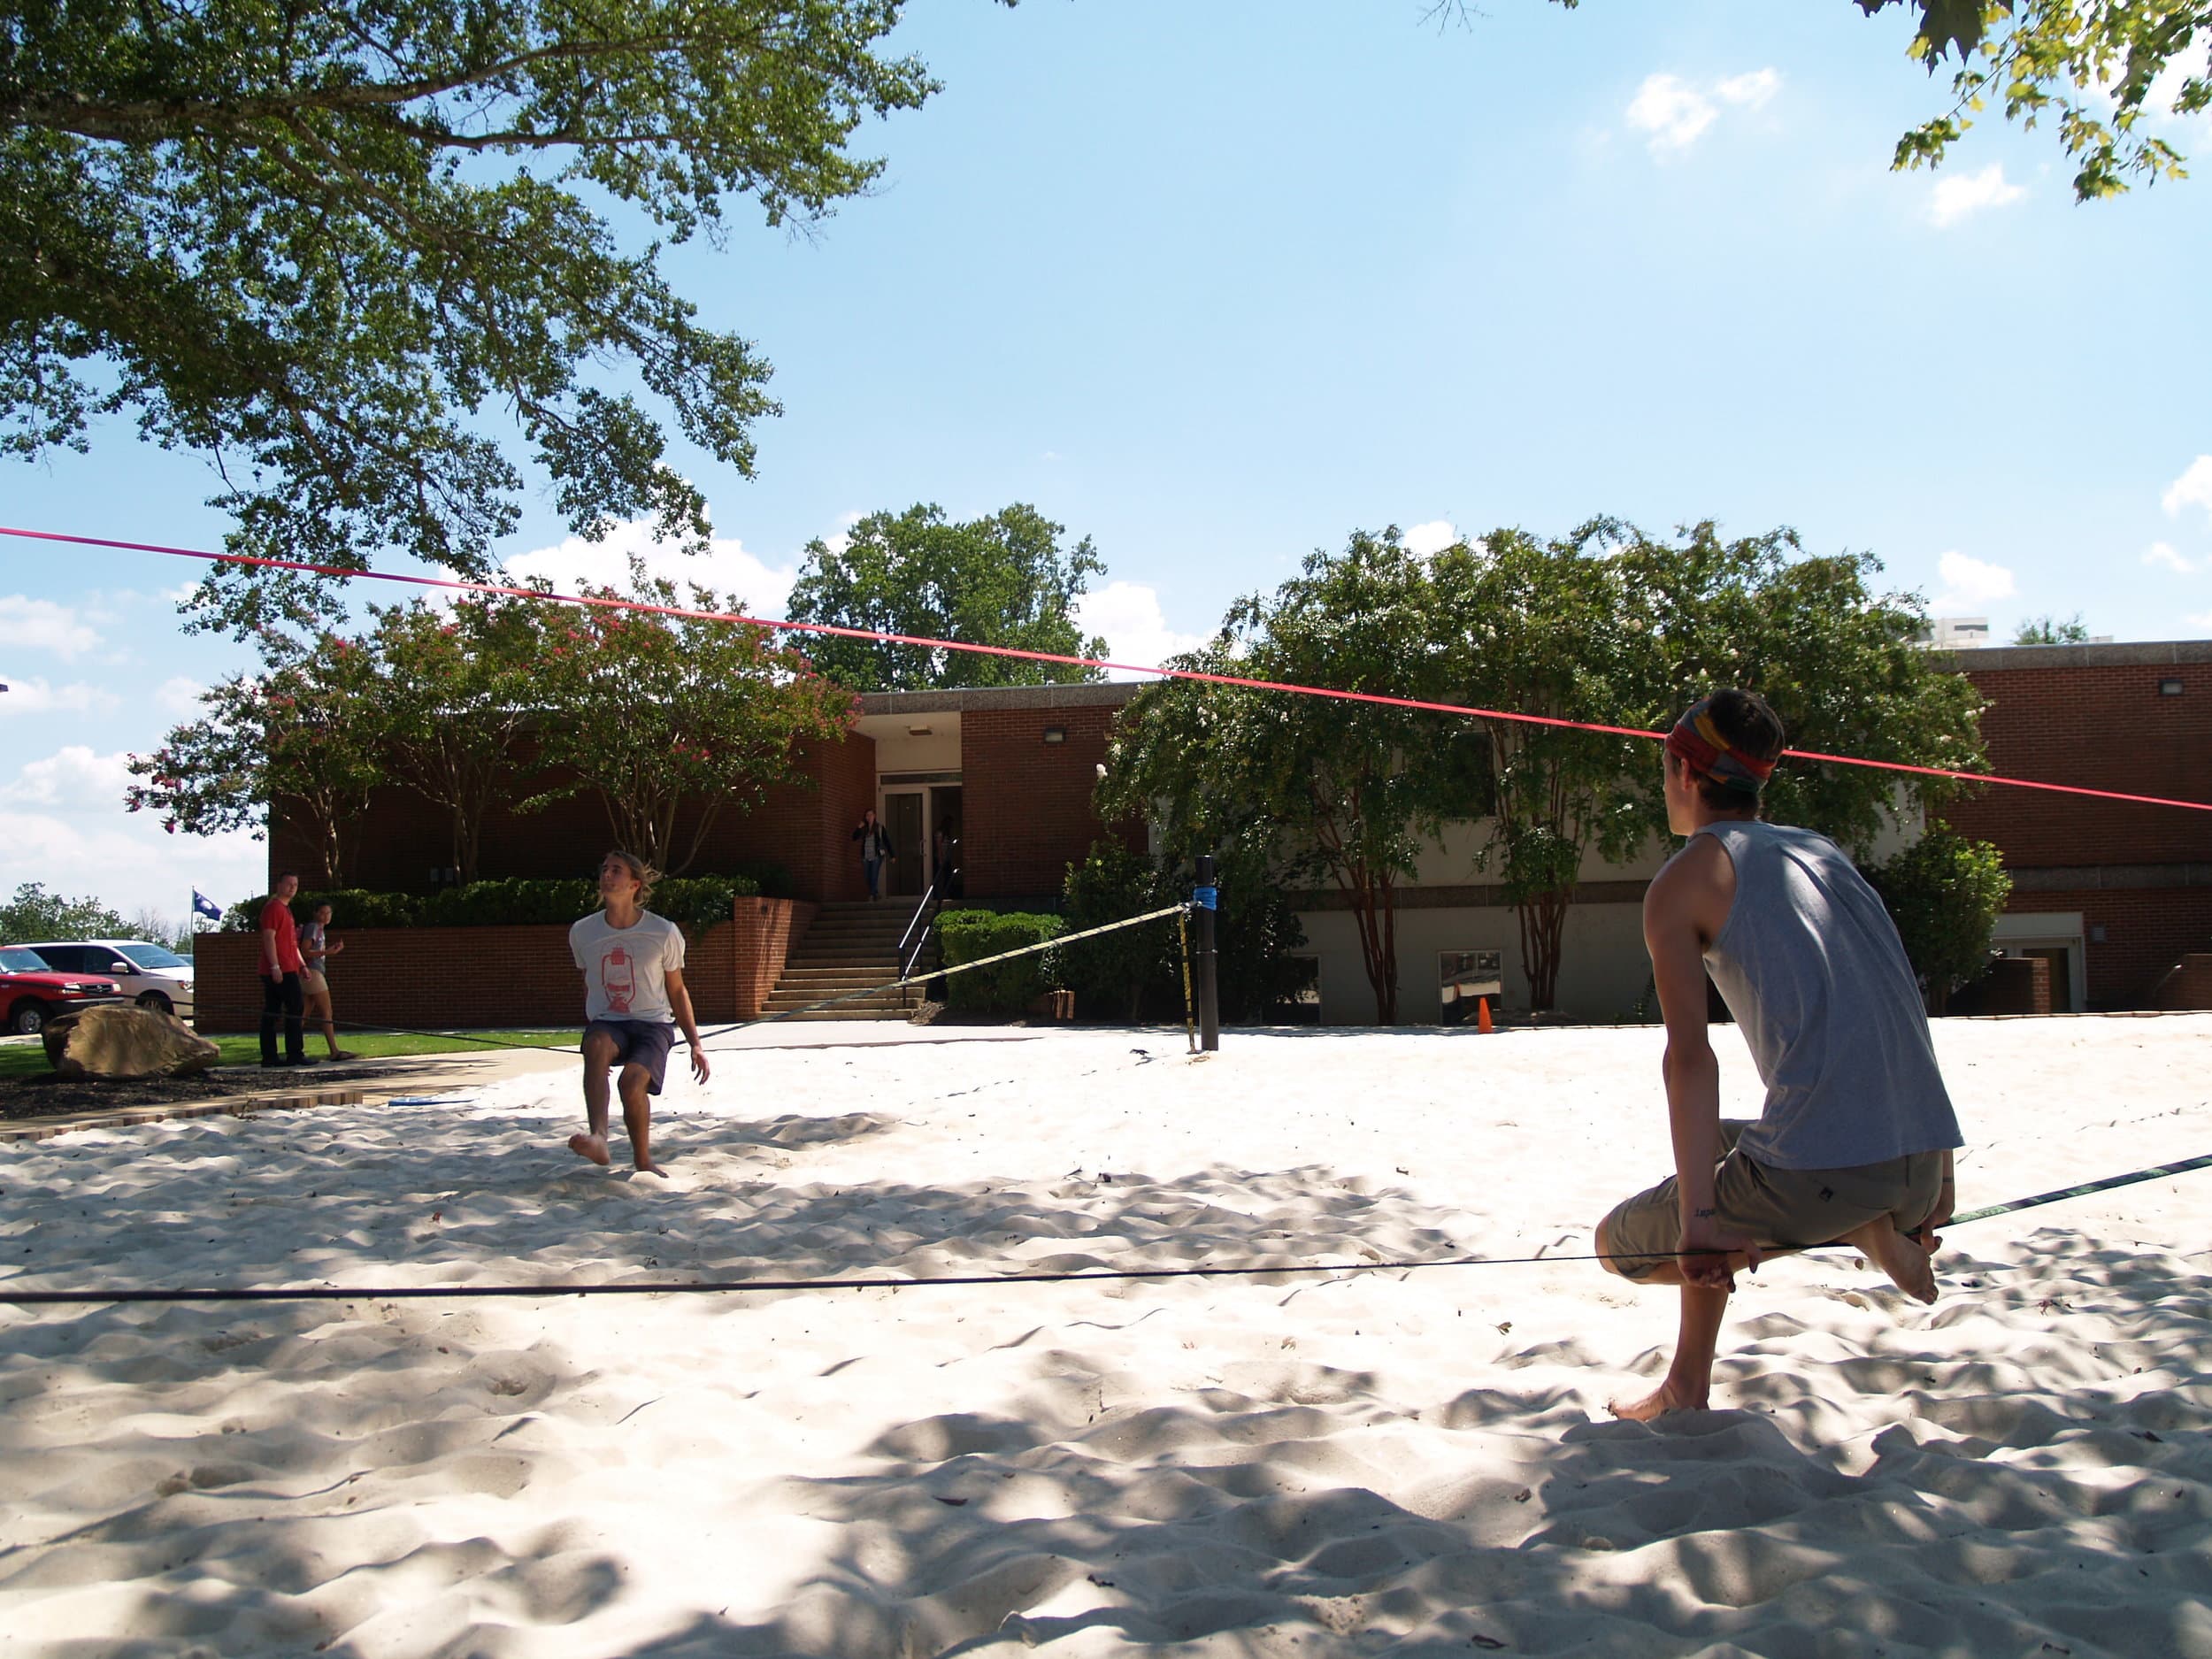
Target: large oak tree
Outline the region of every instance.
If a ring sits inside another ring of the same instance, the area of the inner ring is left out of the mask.
[[[879,54],[902,0],[31,0],[0,11],[0,450],[31,457],[57,444],[84,448],[96,416],[133,412],[147,439],[215,458],[234,549],[357,569],[388,548],[471,578],[486,574],[528,479],[503,441],[518,432],[570,524],[588,537],[630,518],[703,542],[704,497],[668,460],[664,419],[717,460],[749,474],[769,365],[738,335],[705,326],[660,272],[660,242],[626,249],[613,218],[672,242],[718,234],[726,197],[750,197],[772,224],[808,220],[866,188],[883,165],[848,150],[864,119],[920,104],[935,86],[915,58]],[[209,580],[208,617],[237,628],[335,613],[329,583],[226,567]]]

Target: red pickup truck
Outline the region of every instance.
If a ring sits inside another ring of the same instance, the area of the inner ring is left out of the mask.
[[[37,1033],[50,1018],[100,1004],[127,1002],[114,979],[52,971],[35,951],[20,947],[0,947],[0,1030],[17,1034]]]

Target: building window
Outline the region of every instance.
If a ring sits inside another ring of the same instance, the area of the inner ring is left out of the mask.
[[[1064,743],[1066,739],[1066,729],[1063,726],[1048,726],[1043,729],[1043,741],[1049,746]]]
[[[2184,681],[2178,678],[2166,678],[2161,680],[2158,686],[2159,694],[2162,696],[2178,696],[2184,694]]]

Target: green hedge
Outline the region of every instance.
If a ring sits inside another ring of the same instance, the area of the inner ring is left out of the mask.
[[[397,894],[357,889],[300,892],[291,902],[296,918],[309,921],[321,903],[332,905],[335,929],[570,924],[597,907],[596,883],[583,879],[514,879],[485,880],[425,895]],[[759,894],[762,885],[752,877],[722,875],[666,879],[656,887],[649,907],[655,913],[682,925],[703,928],[729,919],[735,899]],[[253,933],[267,895],[261,895],[231,907],[223,922],[224,931]]]
[[[943,964],[951,967],[1056,938],[1066,928],[1062,918],[1043,914],[964,910],[942,911],[936,922]],[[1044,951],[998,965],[947,978],[949,1005],[959,1010],[1017,1012],[1054,985],[1054,952]]]

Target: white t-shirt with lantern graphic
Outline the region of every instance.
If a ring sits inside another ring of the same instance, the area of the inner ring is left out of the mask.
[[[572,954],[586,981],[586,1020],[634,1020],[660,1024],[673,1023],[673,1011],[667,994],[665,972],[685,966],[685,940],[676,924],[647,911],[629,928],[614,929],[601,910],[575,922],[570,931]]]

